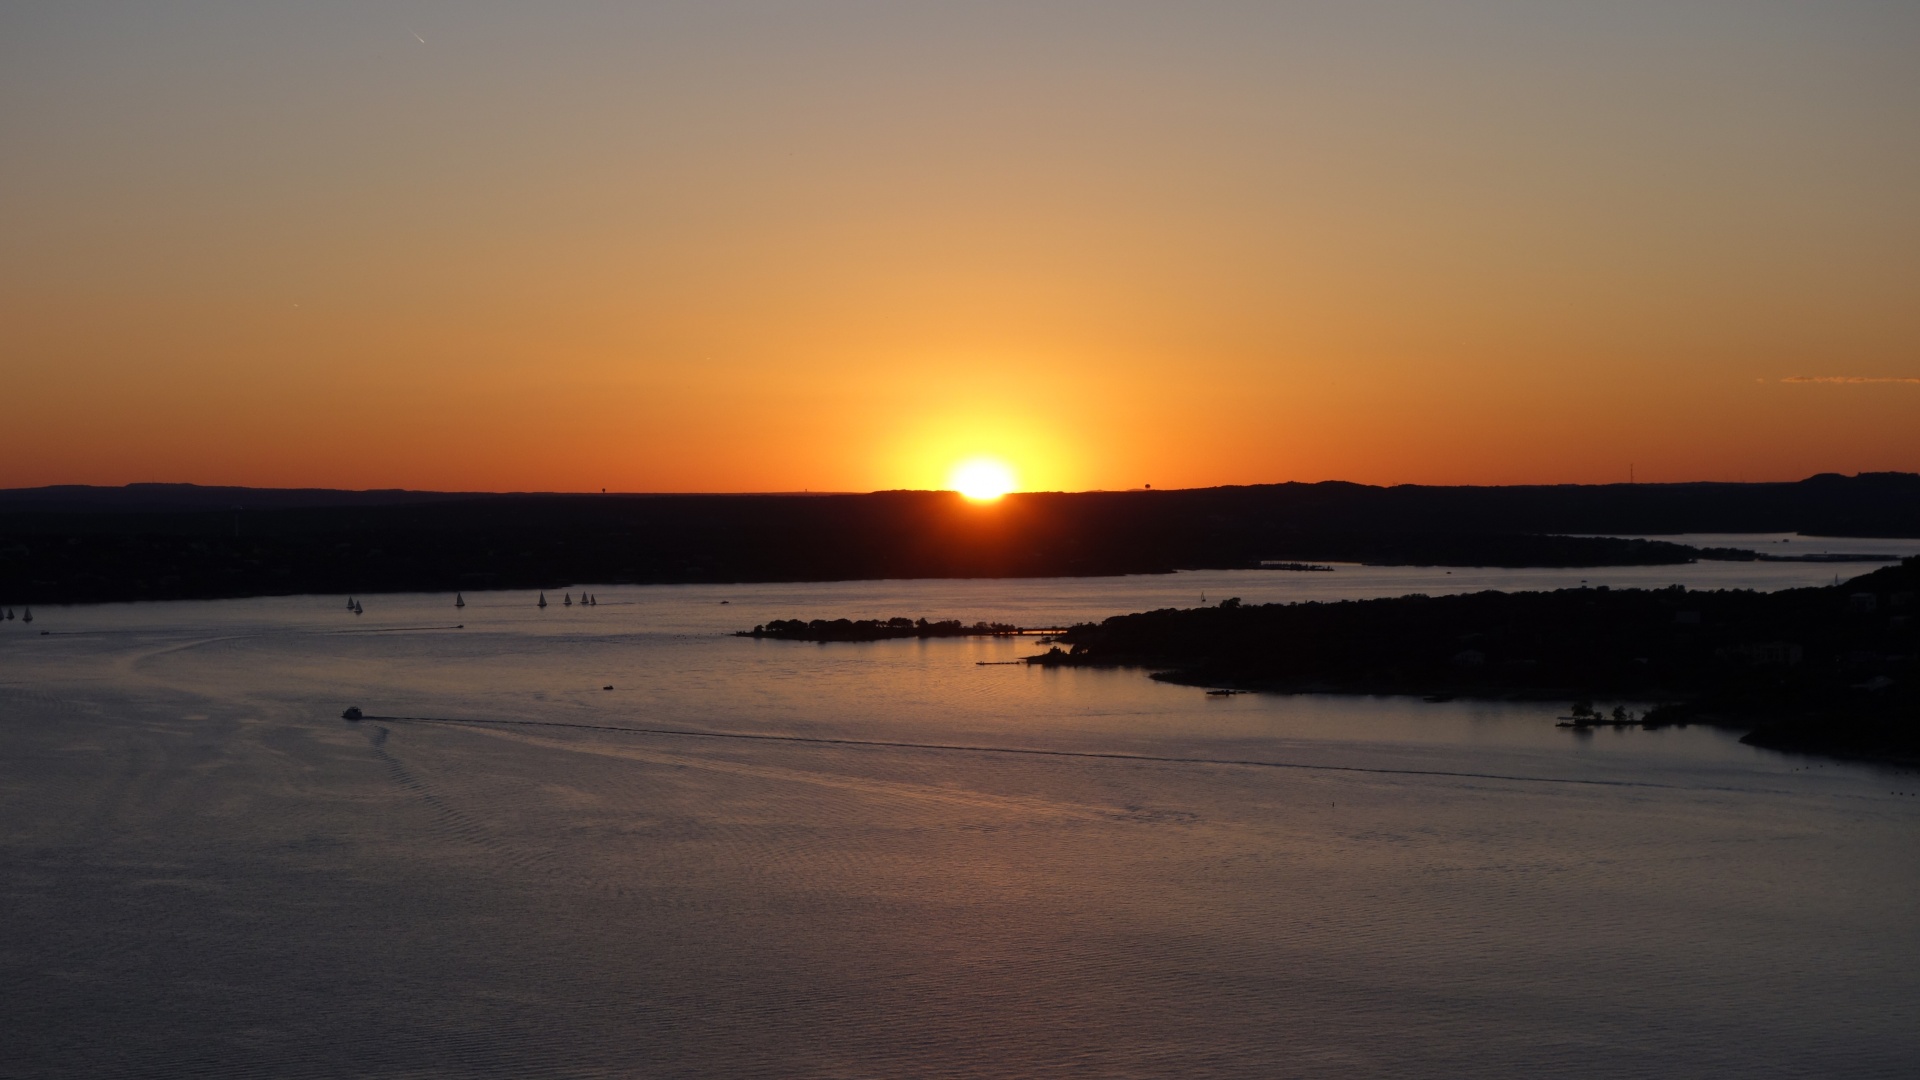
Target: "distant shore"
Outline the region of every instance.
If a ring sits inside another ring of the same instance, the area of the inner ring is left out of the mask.
[[[1386,488],[1331,482],[1128,492],[1029,492],[978,505],[947,491],[893,491],[856,495],[552,495],[281,491],[164,485],[0,491],[0,604],[52,604],[319,594],[563,588],[570,583],[653,584],[790,582],[926,578],[1090,577],[1221,569],[1320,570],[1329,564],[1541,568],[1677,565],[1711,559],[1773,561],[1782,553],[1691,546],[1651,537],[1677,533],[1798,532],[1864,536],[1920,536],[1920,475],[1816,476],[1798,483]]]

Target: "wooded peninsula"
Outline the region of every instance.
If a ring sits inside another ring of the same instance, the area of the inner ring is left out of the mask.
[[[1248,690],[1631,701],[1653,704],[1641,723],[1706,723],[1749,729],[1746,742],[1767,747],[1875,759],[1920,759],[1920,636],[1917,626],[1920,557],[1839,584],[1774,592],[1588,588],[1249,606],[1230,598],[1217,606],[1130,614],[1068,628],[1050,651],[1030,661],[1050,665],[1135,666],[1153,669],[1155,678],[1190,685]]]

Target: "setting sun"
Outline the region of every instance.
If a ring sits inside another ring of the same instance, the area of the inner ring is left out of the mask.
[[[1016,485],[1014,475],[1010,467],[998,460],[987,458],[975,458],[959,463],[952,471],[949,481],[952,488],[968,498],[979,501],[994,500],[1013,490]]]

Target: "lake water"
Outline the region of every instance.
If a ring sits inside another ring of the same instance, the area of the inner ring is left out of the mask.
[[[779,617],[955,616],[1048,625],[1239,595],[1248,602],[1589,583],[1774,588],[1827,582],[1868,566],[1706,563],[1680,567],[1540,572],[1343,567],[1332,573],[1227,572],[1116,579],[589,588],[599,604],[534,608],[531,593],[367,597],[357,618],[339,597],[49,608],[0,627],[0,1076],[1232,1076],[1913,1077],[1920,1066],[1920,774],[1762,752],[1710,728],[1570,734],[1547,705],[1259,695],[1220,699],[1125,672],[1000,665],[1037,647],[1009,639],[818,645],[730,638],[725,632]]]

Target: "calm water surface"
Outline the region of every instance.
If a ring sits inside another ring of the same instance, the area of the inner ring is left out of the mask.
[[[1712,729],[1568,733],[1548,706],[1365,698],[1206,695],[1123,671],[1062,671],[993,664],[1035,651],[1032,641],[934,641],[821,646],[726,637],[770,617],[929,615],[1054,624],[1238,595],[1249,602],[1589,583],[1775,588],[1824,582],[1864,568],[1795,564],[1703,564],[1645,569],[1524,572],[1344,567],[1332,573],[1230,572],[1121,579],[596,589],[598,606],[533,608],[531,593],[367,597],[357,618],[339,597],[55,608],[0,626],[0,1075],[1001,1076],[1914,1076],[1920,1069],[1920,775],[1760,752]],[[348,703],[375,715],[449,720],[339,720]]]

